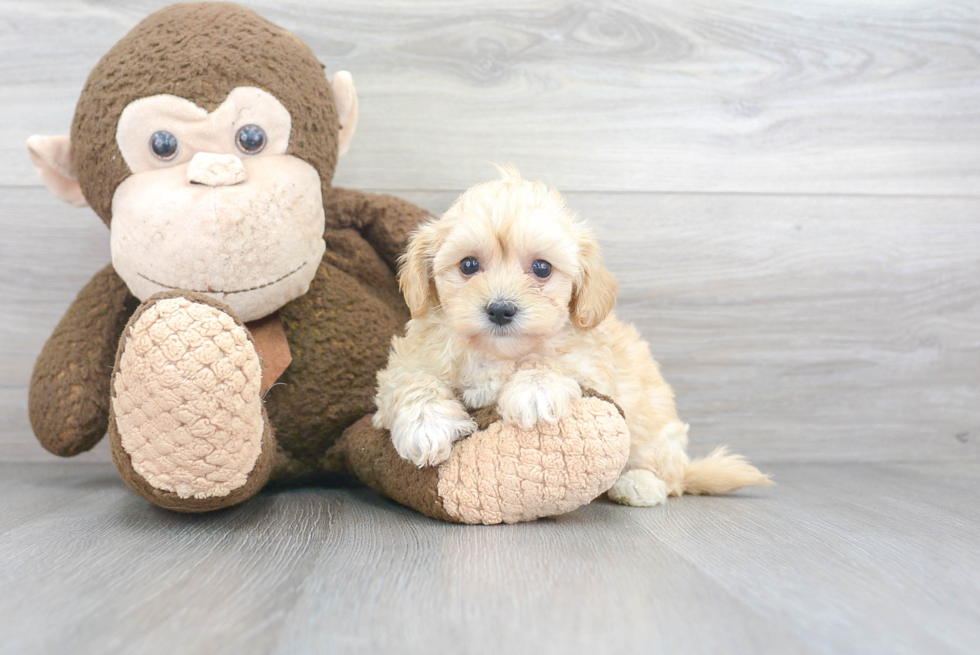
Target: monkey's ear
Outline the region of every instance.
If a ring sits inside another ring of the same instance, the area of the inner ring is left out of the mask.
[[[358,116],[358,104],[356,90],[350,73],[346,71],[338,71],[331,81],[331,88],[340,123],[339,142],[339,155],[343,156],[348,150],[356,128]]]
[[[86,207],[88,204],[82,193],[77,177],[71,151],[71,144],[69,136],[45,136],[35,135],[28,138],[27,145],[29,155],[39,177],[44,184],[56,197],[77,207]]]

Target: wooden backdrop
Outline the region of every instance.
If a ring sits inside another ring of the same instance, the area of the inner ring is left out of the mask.
[[[816,2],[661,1],[641,2],[314,1],[245,3],[302,37],[332,72],[350,69],[359,91],[361,118],[352,150],[339,167],[335,184],[395,193],[440,213],[465,187],[495,175],[487,161],[516,163],[525,175],[555,184],[598,229],[608,261],[623,286],[618,313],[640,326],[676,390],[682,414],[691,424],[695,452],[726,441],[759,462],[973,460],[980,458],[980,5],[974,2],[843,0]],[[0,460],[51,460],[32,437],[25,407],[33,359],[77,291],[109,258],[107,231],[93,213],[60,204],[38,185],[23,144],[30,133],[65,134],[87,73],[106,50],[141,18],[166,3],[146,0],[30,2],[0,2]],[[80,459],[107,461],[105,443]]]

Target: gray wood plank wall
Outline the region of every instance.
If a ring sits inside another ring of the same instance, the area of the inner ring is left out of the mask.
[[[494,175],[486,161],[513,162],[528,176],[556,184],[597,228],[622,287],[619,314],[639,324],[673,383],[697,452],[726,441],[759,461],[844,461],[980,460],[980,6],[973,2],[830,1],[815,3],[733,2],[356,2],[245,2],[308,42],[330,71],[352,70],[359,92],[361,117],[352,150],[338,168],[337,185],[394,192],[439,212],[464,188]],[[36,180],[22,145],[31,133],[65,133],[87,73],[103,53],[137,21],[166,2],[0,2],[0,461],[49,460],[31,436],[26,414],[26,387],[35,356],[79,287],[108,260],[107,231],[90,211],[70,208],[49,197]],[[108,461],[101,446],[82,460]]]

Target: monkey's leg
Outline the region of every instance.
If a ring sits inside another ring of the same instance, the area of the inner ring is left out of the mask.
[[[140,306],[128,323],[119,344],[112,379],[109,431],[113,458],[125,482],[141,496],[160,507],[183,512],[202,512],[230,506],[252,497],[268,482],[276,442],[260,396],[261,364],[247,329],[223,304],[190,292],[168,292],[154,295]]]
[[[371,487],[397,501],[431,517],[449,521],[476,524],[513,523],[566,513],[586,504],[609,489],[627,463],[630,441],[626,423],[615,404],[588,394],[574,403],[571,415],[556,425],[540,425],[531,431],[501,422],[492,408],[473,413],[481,431],[456,443],[448,460],[439,466],[420,469],[397,455],[387,431],[373,428],[369,415],[348,429],[327,455],[325,464],[331,469],[346,469]]]
[[[129,293],[125,284],[110,265],[96,274],[80,292],[46,343],[34,367],[29,394],[29,416],[34,431],[42,446],[56,455],[67,457],[89,450],[105,435],[108,423],[110,377],[118,341],[128,318],[138,303]]]

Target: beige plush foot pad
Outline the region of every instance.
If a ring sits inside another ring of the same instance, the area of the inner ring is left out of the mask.
[[[592,501],[610,488],[628,461],[630,441],[626,423],[616,406],[598,397],[586,397],[574,403],[572,416],[558,424],[527,431],[502,422],[491,408],[474,413],[481,431],[456,443],[449,459],[439,466],[420,469],[397,455],[387,431],[374,429],[369,415],[347,430],[336,446],[326,455],[326,468],[333,471],[347,470],[378,491],[429,516],[450,521],[477,524],[513,523],[566,513]]]
[[[629,451],[629,435],[625,421],[614,405],[594,397],[581,399],[573,407],[572,415],[556,425],[539,425],[535,430],[526,430],[498,421],[485,430],[457,444],[448,460],[439,469],[438,493],[447,513],[463,523],[512,523],[565,513],[588,503],[611,487],[626,464]]]
[[[168,297],[148,305],[135,317],[125,333],[112,384],[112,410],[118,442],[127,455],[132,471],[153,489],[174,494],[180,499],[203,499],[224,497],[245,485],[259,458],[266,429],[260,394],[261,374],[260,361],[244,327],[227,313],[208,303],[194,302],[183,297]]]

